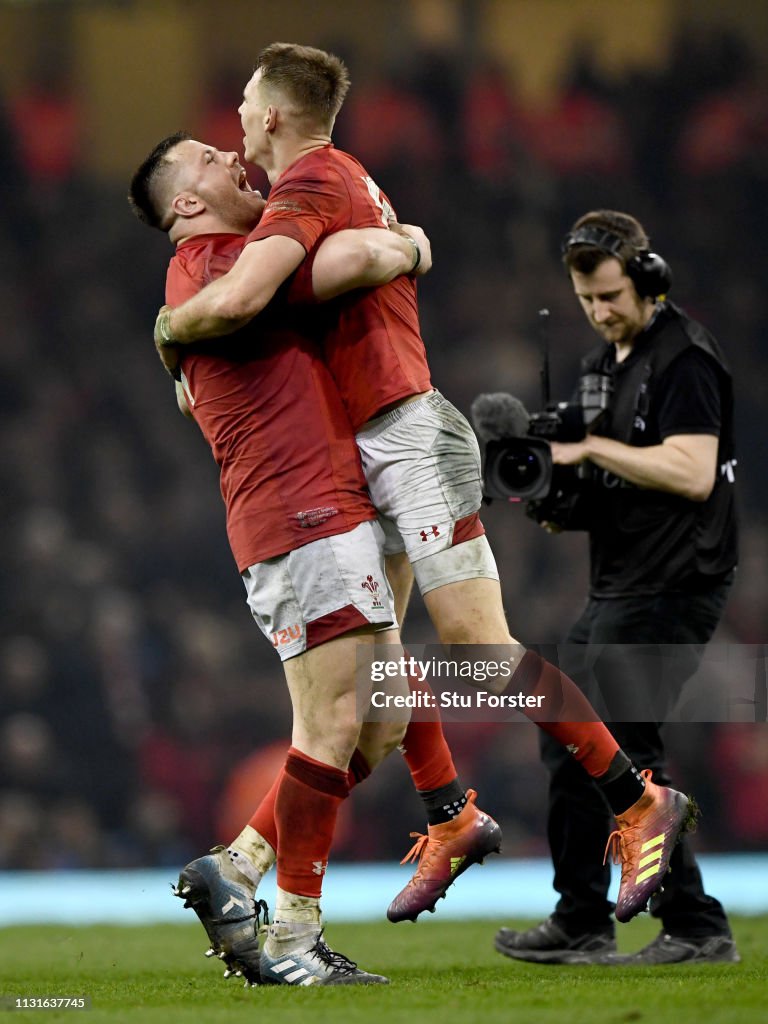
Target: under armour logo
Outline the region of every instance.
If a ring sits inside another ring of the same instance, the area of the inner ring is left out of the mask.
[[[327,867],[327,862],[317,861],[313,862],[313,873],[319,876],[324,874]]]
[[[434,537],[440,536],[440,532],[437,526],[432,525],[430,529],[429,533],[425,530],[420,531],[420,535],[423,542],[427,542],[430,538],[430,535]]]

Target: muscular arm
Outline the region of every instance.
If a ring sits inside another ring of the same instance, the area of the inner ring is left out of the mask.
[[[264,308],[287,277],[299,266],[306,254],[302,244],[286,236],[274,235],[248,244],[230,271],[207,286],[186,302],[171,310],[166,326],[161,325],[161,319],[169,314],[161,312],[155,327],[155,342],[162,348],[164,340],[164,330],[172,339],[174,344],[187,344],[207,338],[230,334],[246,324]]]
[[[647,447],[634,447],[615,440],[591,434],[584,441],[572,444],[552,443],[552,453],[554,464],[575,465],[586,460],[640,487],[678,494],[692,501],[705,501],[711,493],[716,477],[718,441],[717,436],[706,434],[680,434],[667,437],[661,444]]]
[[[349,229],[335,233],[323,241],[317,252],[312,270],[312,283],[315,296],[319,301],[325,301],[356,288],[380,286],[401,275],[413,272],[420,275],[431,269],[431,251],[428,239],[422,230],[414,225],[398,225],[400,232],[388,231],[381,228]],[[417,254],[413,244],[406,236],[412,237],[418,247],[418,266],[414,269]]]
[[[231,270],[178,307],[163,306],[156,320],[154,338],[161,360],[170,374],[178,374],[179,346],[208,338],[228,335],[244,326],[266,306],[285,279],[300,265],[306,254],[300,243],[286,236],[274,235],[247,244]],[[355,288],[380,286],[405,273],[425,274],[432,266],[430,241],[420,227],[413,225],[398,225],[396,231],[371,228],[345,230],[330,236],[319,247],[313,268],[313,289],[318,300],[325,301]],[[418,247],[418,266],[414,267],[416,249],[407,236],[413,239]]]

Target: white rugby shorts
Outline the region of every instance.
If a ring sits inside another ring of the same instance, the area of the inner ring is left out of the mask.
[[[380,514],[386,538],[385,555],[405,551],[413,567],[415,579],[422,594],[451,582],[481,577],[499,580],[497,568],[479,517],[482,495],[481,455],[475,434],[465,417],[436,390],[370,421],[356,437],[372,501]]]
[[[350,531],[316,540],[284,554],[253,565],[242,573],[250,610],[261,631],[273,645],[283,661],[357,628],[372,626],[379,629],[396,624],[393,596],[385,573],[383,557],[384,536],[380,524],[374,520],[361,523]]]

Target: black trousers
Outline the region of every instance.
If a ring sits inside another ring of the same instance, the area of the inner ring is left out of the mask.
[[[567,637],[559,666],[577,682],[605,717],[609,729],[639,769],[652,769],[655,783],[670,785],[660,723],[676,702],[686,680],[696,671],[705,646],[714,632],[727,598],[729,583],[722,583],[702,594],[667,593],[653,597],[591,600]],[[571,935],[611,928],[614,905],[606,898],[610,880],[610,865],[603,866],[604,847],[615,822],[598,786],[568,752],[549,736],[540,733],[542,758],[550,773],[548,836],[555,871],[554,888],[561,894],[555,910],[556,921]],[[701,875],[686,837],[674,849],[663,892],[651,901],[651,915],[661,919],[665,932],[678,935],[730,934],[723,906],[704,892]],[[642,721],[641,707],[633,707],[634,696],[642,692],[647,706],[650,695],[656,721]],[[680,645],[676,657],[662,656],[652,645]],[[581,645],[613,645],[601,655]],[[624,713],[631,721],[616,720]]]

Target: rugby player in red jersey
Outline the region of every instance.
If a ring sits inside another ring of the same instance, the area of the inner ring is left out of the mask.
[[[285,300],[307,291],[323,300],[345,289],[382,283],[412,268],[414,243],[393,232],[354,230],[334,234],[255,324],[231,336],[226,346],[197,346],[184,352],[177,376],[177,396],[181,409],[197,421],[220,468],[230,545],[244,580],[253,617],[282,657],[295,710],[293,744],[285,768],[242,833],[229,845],[193,862],[182,871],[177,891],[197,912],[229,973],[241,973],[251,981],[259,980],[259,951],[253,893],[277,854],[279,898],[276,914],[284,927],[277,969],[290,958],[293,967],[280,978],[295,984],[368,982],[377,979],[326,948],[319,938],[319,896],[338,802],[403,738],[404,723],[356,723],[354,693],[349,690],[351,646],[337,638],[370,639],[371,628],[395,621],[379,551],[383,542],[365,486],[354,436],[332,379],[311,337],[314,312]],[[235,153],[224,153],[179,133],[160,142],[134,175],[129,198],[140,219],[167,232],[177,247],[167,274],[166,294],[170,303],[181,303],[233,266],[246,241],[245,235],[264,210],[263,198],[251,190]],[[431,795],[457,776],[437,715],[432,720],[409,723],[406,736],[413,751],[406,758],[418,789]],[[500,829],[484,815],[483,841],[499,845]],[[430,266],[428,241],[418,227],[407,228],[420,242],[424,271]],[[396,629],[379,629],[376,643],[398,642]]]
[[[671,850],[685,820],[687,799],[642,777],[572,681],[511,637],[504,614],[497,568],[478,515],[482,497],[480,454],[474,434],[464,417],[433,388],[419,327],[414,279],[403,276],[383,286],[340,296],[328,311],[323,351],[355,430],[372,500],[389,525],[387,571],[396,583],[401,565],[408,560],[442,643],[505,645],[516,668],[510,682],[545,698],[543,710],[526,713],[569,750],[598,784],[619,821],[622,879],[616,915],[625,921],[643,909],[663,880]],[[314,48],[276,42],[261,52],[239,108],[245,136],[245,157],[265,169],[273,187],[263,216],[233,269],[180,307],[160,310],[154,336],[165,365],[171,369],[188,343],[231,333],[261,312],[283,282],[308,257],[311,262],[328,233],[351,227],[385,226],[394,215],[388,199],[354,158],[333,148],[330,134],[349,85],[347,70],[337,57]],[[451,842],[445,842],[443,828],[472,829],[475,808],[469,804],[460,818],[429,830],[418,871],[388,909],[390,920],[412,919],[430,904],[435,877],[450,875]],[[659,872],[638,885],[636,869],[642,841],[663,834]],[[564,705],[570,721],[547,722],[548,708]]]

